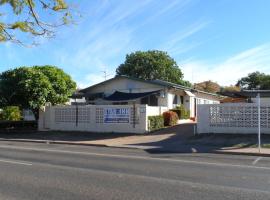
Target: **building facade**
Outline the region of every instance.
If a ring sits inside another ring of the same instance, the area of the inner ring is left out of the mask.
[[[144,80],[136,78],[124,76],[117,76],[113,78],[97,84],[91,86],[81,90],[77,93],[72,96],[73,99],[76,99],[72,102],[78,102],[78,99],[85,99],[83,104],[81,100],[80,104],[93,105],[128,105],[132,104],[164,107],[168,110],[173,108],[179,105],[183,105],[186,109],[190,111],[190,117],[197,117],[197,104],[219,104],[221,99],[219,95],[204,92],[180,85],[164,81],[158,80]]]

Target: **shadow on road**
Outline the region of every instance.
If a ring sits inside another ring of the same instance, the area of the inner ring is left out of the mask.
[[[117,147],[123,145],[126,147],[130,146],[139,148],[151,154],[174,153],[209,153],[226,148],[240,148],[255,147],[257,144],[257,135],[255,134],[246,135],[226,134],[214,134],[194,135],[194,122],[189,124],[183,124],[163,129],[143,135],[139,134],[111,133],[107,133],[73,132],[50,131],[46,132],[28,131],[0,132],[0,139],[36,140],[53,141],[72,142],[76,143],[81,142],[85,144],[90,144],[95,142],[113,147],[117,143]],[[270,135],[262,135],[262,146],[270,148]],[[116,143],[108,145],[108,140],[113,139]],[[134,136],[131,140],[129,136]],[[150,140],[148,136],[151,136]]]

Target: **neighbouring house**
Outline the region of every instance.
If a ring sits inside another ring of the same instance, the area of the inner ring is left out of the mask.
[[[256,99],[259,92],[261,100],[261,103],[270,103],[270,90],[244,90],[240,91],[230,92],[225,92],[221,94],[227,97],[223,99],[222,98],[221,103],[256,103]]]
[[[172,109],[178,105],[183,105],[186,109],[190,111],[190,117],[197,117],[197,104],[219,104],[221,99],[222,99],[220,95],[209,93],[191,88],[169,82],[160,80],[145,80],[126,76],[122,76],[118,75],[113,78],[78,91],[71,97],[74,99],[71,104],[76,104],[78,101],[80,105],[84,104],[89,105],[128,105],[132,104],[165,107],[167,110]],[[84,99],[84,101],[78,100],[79,99]]]

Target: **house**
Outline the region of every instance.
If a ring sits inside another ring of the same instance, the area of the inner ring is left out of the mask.
[[[256,99],[258,94],[260,94],[261,102],[262,104],[270,103],[270,90],[241,90],[243,91],[227,92],[222,93],[222,95],[227,96],[226,98],[221,101],[221,103],[256,103],[257,100]]]
[[[220,95],[209,93],[180,85],[165,81],[159,80],[146,80],[120,75],[122,76],[118,75],[113,78],[78,91],[77,93],[73,94],[72,98],[76,100],[84,98],[85,100],[84,104],[99,105],[118,105],[141,104],[146,104],[149,106],[154,106],[165,107],[167,110],[172,109],[178,105],[183,105],[186,109],[190,111],[190,117],[196,117],[197,113],[197,104],[219,104],[221,99]]]

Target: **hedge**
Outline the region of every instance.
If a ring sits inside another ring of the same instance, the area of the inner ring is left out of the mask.
[[[2,111],[0,116],[1,120],[12,121],[18,121],[22,119],[22,117],[20,109],[18,106],[6,106],[8,107],[4,107]]]
[[[163,113],[164,123],[165,126],[171,126],[176,125],[178,120],[179,120],[179,118],[177,114],[178,113],[176,113],[172,111],[167,111]]]
[[[190,119],[190,111],[186,109],[182,104],[181,106],[177,106],[176,108],[169,110],[175,112],[177,114],[179,119]]]
[[[164,119],[162,115],[157,115],[159,116],[149,116],[148,119],[149,123],[149,127],[150,131],[156,130],[160,129],[164,127]]]

